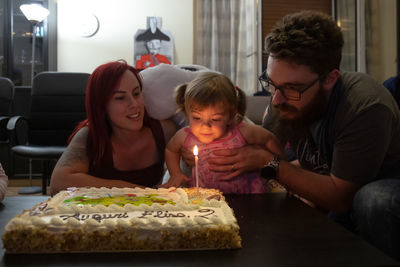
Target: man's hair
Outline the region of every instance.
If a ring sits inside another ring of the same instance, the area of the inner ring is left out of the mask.
[[[312,11],[303,11],[293,14],[287,15],[277,23],[276,27],[272,29],[271,33],[266,36],[265,41],[265,52],[270,56],[276,59],[281,59],[296,64],[309,66],[313,72],[323,75],[334,69],[339,69],[343,44],[343,37],[340,29],[329,15],[320,12]]]

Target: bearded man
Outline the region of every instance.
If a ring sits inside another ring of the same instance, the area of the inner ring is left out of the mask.
[[[394,99],[382,85],[366,74],[340,71],[340,65],[343,42],[342,32],[330,16],[310,10],[285,16],[265,39],[265,47],[268,58],[267,68],[259,78],[264,88],[271,93],[271,100],[263,126],[275,133],[283,145],[289,146],[296,160],[283,159],[262,148],[250,146],[238,149],[215,152],[220,157],[211,159],[210,168],[216,171],[237,170],[225,179],[228,179],[248,170],[262,169],[261,173],[266,178],[275,178],[291,192],[312,203],[320,209],[328,212],[330,217],[356,232],[389,255],[400,258],[400,112]]]

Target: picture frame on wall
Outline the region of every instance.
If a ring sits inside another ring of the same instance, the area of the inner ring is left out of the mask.
[[[173,37],[170,31],[161,29],[161,25],[162,17],[147,17],[147,29],[139,29],[136,33],[134,37],[134,63],[136,68],[140,70],[150,67],[155,66],[161,63],[168,64],[174,64],[173,45]]]

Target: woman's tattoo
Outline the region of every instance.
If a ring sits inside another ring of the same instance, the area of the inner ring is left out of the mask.
[[[59,164],[64,167],[70,167],[74,165],[72,164],[78,163],[82,163],[87,164],[88,162],[88,158],[86,149],[87,131],[79,131],[74,138],[65,151],[62,156],[59,160]]]

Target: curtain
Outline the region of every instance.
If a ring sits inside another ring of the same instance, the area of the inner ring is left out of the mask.
[[[364,72],[368,73],[380,82],[384,81],[390,77],[396,75],[396,58],[398,57],[396,33],[396,0],[335,0],[336,6],[336,20],[341,27],[344,35],[344,45],[343,49],[341,69]]]
[[[257,91],[257,64],[258,66],[257,53],[257,0],[196,0],[194,22],[195,27],[194,54],[194,63],[205,66],[213,70],[221,72],[232,80],[232,82],[246,92],[246,94],[251,95]]]
[[[338,26],[342,29],[344,40],[344,45],[342,51],[342,57],[340,69],[348,71],[357,71],[357,25],[356,0],[337,0],[336,11],[336,19]]]
[[[378,81],[382,82],[392,76],[396,76],[397,70],[396,61],[398,57],[397,44],[397,33],[396,22],[397,18],[396,9],[396,0],[387,0],[383,1],[375,0],[366,1],[366,9],[365,7],[366,15],[366,26],[368,30],[366,33],[366,66],[367,72],[377,79]]]

